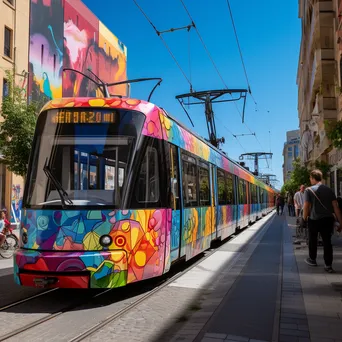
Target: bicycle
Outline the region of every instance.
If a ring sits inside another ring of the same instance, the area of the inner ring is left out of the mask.
[[[7,234],[6,232],[6,237],[1,247],[0,248],[0,256],[5,259],[8,259],[12,257],[14,253],[14,251],[18,248],[19,244],[19,243],[18,239],[16,235],[12,233],[11,229]]]

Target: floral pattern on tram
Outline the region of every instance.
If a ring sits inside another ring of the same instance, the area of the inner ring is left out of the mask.
[[[184,213],[182,234],[181,243],[181,256],[186,255],[186,259],[193,257],[200,253],[204,250],[210,247],[210,242],[211,242],[214,213],[214,207],[202,207],[200,208],[194,208],[184,209],[183,213]]]
[[[23,234],[27,234],[27,240],[21,246],[33,251],[24,250],[16,254],[16,265],[18,269],[56,272],[69,271],[90,271],[90,287],[118,287],[137,281],[161,275],[169,270],[170,266],[171,222],[171,209],[159,209],[157,210],[89,211],[43,210],[26,210],[22,224]],[[112,239],[111,245],[107,248],[101,246],[99,240],[102,235],[109,235]],[[50,249],[54,252],[44,252]]]

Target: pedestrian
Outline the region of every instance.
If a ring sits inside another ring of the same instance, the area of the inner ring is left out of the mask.
[[[294,200],[291,192],[290,194],[289,192],[288,196],[287,201],[289,216],[295,216],[294,211]]]
[[[285,200],[283,196],[280,196],[280,200],[281,214],[279,215],[283,215],[285,203]]]
[[[279,215],[279,213],[281,205],[281,199],[280,194],[277,194],[276,199],[276,205],[277,215]]]
[[[6,235],[10,227],[10,222],[6,219],[6,215],[5,210],[0,210],[0,246],[1,248],[6,238]]]
[[[301,215],[301,211],[303,210],[304,200],[304,196],[305,186],[303,185],[301,185],[299,191],[296,192],[294,196],[294,200],[295,212],[296,217],[298,218],[303,215]]]
[[[317,259],[317,254],[318,232],[321,235],[323,243],[324,251],[325,271],[331,273],[335,272],[332,267],[333,257],[333,251],[331,239],[333,233],[335,218],[336,216],[341,228],[342,220],[342,215],[338,205],[335,193],[328,187],[322,184],[322,172],[319,170],[313,170],[310,174],[310,182],[312,186],[306,189],[304,195],[304,200],[303,219],[308,222],[309,236],[309,257],[305,260],[308,265],[313,266],[317,266],[316,257]]]

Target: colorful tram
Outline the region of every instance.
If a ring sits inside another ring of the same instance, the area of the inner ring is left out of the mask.
[[[164,110],[149,102],[126,98],[65,98],[48,102],[38,117],[24,195],[20,233],[20,247],[14,255],[14,274],[16,283],[23,286],[74,288],[114,288],[149,278],[156,277],[168,272],[173,263],[182,259],[188,260],[209,248],[213,240],[226,238],[271,211],[275,204],[275,190],[265,184],[203,139],[192,133],[176,121]]]

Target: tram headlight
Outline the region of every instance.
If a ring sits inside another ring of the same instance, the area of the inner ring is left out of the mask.
[[[23,232],[22,235],[22,240],[23,244],[27,244],[28,240],[28,236],[26,232]]]
[[[99,241],[101,245],[101,246],[105,247],[109,247],[111,245],[112,241],[112,240],[111,236],[107,235],[102,235],[99,240]]]

